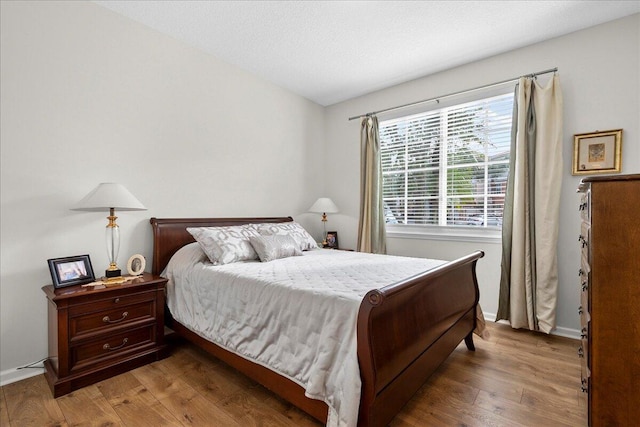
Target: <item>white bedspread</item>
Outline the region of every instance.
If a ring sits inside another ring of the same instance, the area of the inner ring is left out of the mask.
[[[171,261],[164,275],[170,280],[167,287],[167,303],[174,318],[197,334],[239,355],[269,368],[290,379],[304,388],[308,397],[325,401],[329,407],[327,426],[355,426],[357,422],[361,384],[357,355],[356,328],[357,315],[361,301],[369,290],[379,288],[443,264],[445,261],[368,254],[353,252],[316,249],[297,256],[264,263],[254,261],[215,266],[203,261],[182,267]]]

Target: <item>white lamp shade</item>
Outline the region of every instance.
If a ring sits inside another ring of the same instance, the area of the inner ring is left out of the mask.
[[[321,213],[335,213],[339,212],[338,208],[333,201],[329,198],[319,198],[309,209],[310,212]]]
[[[121,184],[113,183],[101,183],[92,191],[75,205],[71,210],[99,212],[114,208],[119,211],[135,211],[146,210],[146,207]]]

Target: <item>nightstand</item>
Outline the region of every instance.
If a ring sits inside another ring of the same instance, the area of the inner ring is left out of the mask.
[[[49,357],[45,362],[45,375],[54,396],[59,397],[72,391],[168,356],[168,349],[164,342],[164,292],[167,279],[145,273],[141,277],[120,285],[108,287],[90,286],[75,286],[55,289],[51,284],[42,288],[48,298],[48,337]]]

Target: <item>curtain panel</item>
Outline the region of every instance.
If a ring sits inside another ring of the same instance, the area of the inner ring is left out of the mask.
[[[523,328],[549,333],[556,327],[556,316],[558,279],[557,268],[557,247],[560,197],[562,177],[562,97],[558,75],[554,75],[545,86],[540,85],[535,78],[521,78],[516,88],[512,134],[510,169],[505,200],[502,235],[503,249],[498,313],[495,320],[508,320],[513,328]]]
[[[362,252],[386,254],[386,234],[382,195],[382,170],[381,166],[378,121],[376,116],[362,118],[360,132],[361,148],[360,211],[357,250]]]

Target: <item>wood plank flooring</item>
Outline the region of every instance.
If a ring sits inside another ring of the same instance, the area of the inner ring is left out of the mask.
[[[42,375],[0,387],[0,425],[16,427],[35,426],[269,426],[320,426],[315,420],[280,399],[256,383],[188,343],[179,343],[168,358],[87,387],[54,400]],[[492,323],[488,325],[491,336],[488,340],[475,339],[477,352],[469,352],[463,342],[389,425],[393,427],[459,426],[586,426],[586,395],[580,392],[580,370],[576,340],[524,331],[516,331],[505,325]]]

